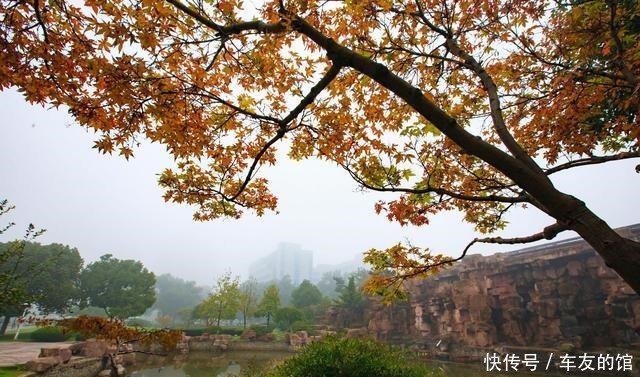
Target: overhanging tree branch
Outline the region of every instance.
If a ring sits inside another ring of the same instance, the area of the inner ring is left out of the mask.
[[[478,196],[459,193],[454,191],[441,188],[428,187],[423,189],[400,187],[382,187],[373,185],[367,182],[355,172],[347,165],[343,164],[342,166],[357,183],[370,190],[380,192],[398,192],[411,194],[422,195],[433,193],[440,195],[445,195],[455,199],[479,202],[491,202],[514,203],[530,203],[529,199],[524,195],[516,196],[512,197],[492,194],[484,196]]]
[[[340,65],[336,64],[331,66],[327,72],[319,82],[315,86],[311,88],[309,92],[300,102],[287,116],[278,122],[279,128],[275,136],[264,145],[255,157],[242,185],[234,195],[225,200],[234,201],[240,196],[251,180],[259,164],[262,157],[268,150],[273,145],[279,140],[283,138],[290,129],[288,126],[306,107],[312,103],[315,99],[337,76],[341,69]]]
[[[546,227],[540,232],[527,236],[511,238],[495,237],[476,238],[469,243],[465,248],[462,254],[462,258],[466,254],[471,247],[476,243],[510,244],[522,244],[529,243],[545,239],[550,240],[556,237],[560,233],[569,229],[566,225],[560,223],[556,223]]]
[[[629,159],[634,158],[640,158],[640,150],[635,152],[623,152],[618,154],[607,156],[594,156],[586,158],[576,160],[572,161],[550,168],[545,171],[545,174],[550,175],[558,172],[564,170],[570,169],[575,167],[599,164],[612,161]]]

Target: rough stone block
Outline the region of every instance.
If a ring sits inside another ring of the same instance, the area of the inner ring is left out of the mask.
[[[26,363],[26,368],[31,371],[41,373],[61,363],[58,358],[52,356],[50,357],[43,357],[32,360]]]

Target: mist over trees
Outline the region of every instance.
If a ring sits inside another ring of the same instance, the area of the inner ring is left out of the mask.
[[[156,293],[156,300],[150,310],[156,309],[164,315],[171,317],[172,321],[182,320],[185,313],[190,311],[207,296],[203,287],[197,286],[195,282],[191,281],[187,281],[169,274],[163,274],[156,277],[155,289]]]

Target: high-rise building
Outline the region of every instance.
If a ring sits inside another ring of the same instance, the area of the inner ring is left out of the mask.
[[[249,275],[260,282],[265,282],[274,280],[278,280],[288,275],[291,279],[294,285],[300,284],[303,280],[312,278],[313,258],[313,251],[302,249],[300,245],[288,243],[281,243],[275,251],[250,265],[249,271]]]

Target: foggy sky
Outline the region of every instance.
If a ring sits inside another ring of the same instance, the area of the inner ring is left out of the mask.
[[[101,254],[110,253],[120,259],[137,259],[157,274],[168,273],[203,284],[212,284],[216,276],[227,270],[246,276],[248,267],[252,261],[273,251],[279,242],[293,242],[313,251],[315,264],[335,264],[350,260],[372,247],[385,248],[403,240],[454,256],[475,236],[471,225],[462,222],[460,214],[451,213],[435,216],[427,227],[401,227],[374,213],[373,206],[376,200],[394,196],[375,193],[362,193],[344,171],[332,164],[312,160],[300,162],[282,161],[275,167],[263,170],[262,174],[270,179],[272,191],[279,197],[279,214],[268,214],[260,218],[248,213],[240,220],[218,220],[202,223],[192,221],[193,209],[185,205],[165,203],[162,198],[163,191],[156,184],[157,174],[171,165],[171,158],[159,144],[142,145],[129,162],[118,156],[102,155],[92,148],[94,137],[75,123],[64,111],[48,110],[28,105],[16,91],[0,92],[0,198],[7,198],[17,209],[0,218],[0,227],[11,221],[18,223],[10,233],[0,236],[0,243],[19,237],[30,222],[48,230],[37,242],[66,244],[78,248],[86,263],[97,260]],[[552,176],[555,184],[561,189],[585,201],[589,207],[614,227],[640,222],[640,176],[633,169],[640,162],[636,159],[580,169]],[[554,221],[535,209],[513,211],[508,218],[511,224],[502,236],[521,236],[537,232]],[[471,252],[507,251],[518,248],[478,245]],[[563,233],[558,239],[573,237],[575,233]]]

